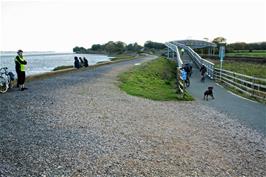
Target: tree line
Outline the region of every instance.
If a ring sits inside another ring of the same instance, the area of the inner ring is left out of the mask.
[[[251,53],[253,49],[254,50],[266,50],[266,42],[261,42],[249,43],[241,42],[237,42],[235,43],[231,43],[226,45],[226,51],[229,52],[233,52],[239,50],[249,50]],[[219,44],[222,43],[226,43],[226,38],[222,37],[217,37],[215,38],[214,38],[212,42],[217,44],[219,48]]]
[[[73,52],[78,53],[92,53],[111,54],[121,54],[127,52],[145,52],[155,50],[162,50],[166,48],[166,46],[162,43],[150,41],[146,41],[144,45],[145,46],[142,46],[135,42],[135,43],[126,44],[126,43],[120,41],[114,42],[115,41],[110,41],[104,44],[94,44],[89,48],[87,49],[83,47],[79,47],[77,46],[73,48]]]
[[[142,46],[137,43],[133,43],[127,44],[121,41],[110,41],[104,44],[94,44],[89,48],[79,47],[77,46],[73,48],[73,52],[78,53],[86,53],[105,54],[110,55],[126,53],[141,53],[139,52],[154,53],[159,52],[163,53],[163,50],[167,49],[166,48],[166,46],[162,43],[151,41],[149,40],[144,43],[144,46]],[[226,44],[226,52],[233,52],[239,50],[248,50],[250,53],[254,50],[266,50],[266,42],[250,43],[240,42],[236,42],[238,43],[234,43]],[[220,42],[221,43],[226,43],[226,38],[222,37],[217,37],[212,40],[212,42],[217,44],[219,49]],[[195,51],[200,51],[201,49],[195,49]],[[218,53],[218,49],[216,49],[215,53]],[[202,49],[203,50],[205,51],[205,49]],[[207,53],[207,48],[206,51]]]
[[[233,52],[235,50],[249,50],[251,52],[254,50],[266,50],[266,42],[254,43],[236,42],[238,43],[236,43],[228,44],[226,47],[228,52]]]

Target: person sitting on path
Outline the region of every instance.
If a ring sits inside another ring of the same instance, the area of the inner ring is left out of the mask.
[[[83,58],[85,68],[86,67],[90,66],[88,65],[88,61],[84,56]]]
[[[15,58],[15,67],[17,75],[17,87],[19,87],[20,91],[23,91],[27,89],[24,85],[26,77],[25,70],[25,66],[27,63],[27,62],[23,56],[23,52],[22,50],[18,50],[17,53],[18,54]]]
[[[74,67],[78,69],[80,68],[80,64],[77,56],[75,56],[74,59]]]
[[[84,66],[84,62],[81,57],[79,57],[80,63],[80,67],[83,67]]]

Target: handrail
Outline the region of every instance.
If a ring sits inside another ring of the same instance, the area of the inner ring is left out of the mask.
[[[221,75],[228,77],[234,80],[234,81],[238,81],[244,83],[258,87],[266,89],[266,85],[264,85],[253,82],[238,78],[239,77],[235,77],[235,75],[231,75],[221,72]],[[220,74],[219,70],[215,70],[218,71],[219,75]]]
[[[215,72],[214,77],[218,80],[219,80],[225,84],[226,84],[244,93],[262,100],[266,100],[266,79],[249,76],[243,74],[237,73],[230,71],[222,69],[215,68],[214,70]],[[258,83],[259,80],[262,83]]]
[[[177,64],[179,68],[181,68],[183,64],[183,60],[182,62],[179,51],[177,46],[168,42],[166,42],[165,45],[173,51],[176,52],[177,56]]]
[[[191,58],[197,66],[199,69],[203,64],[206,67],[207,71],[207,75],[212,79],[215,77],[213,76],[214,70],[214,63],[208,61],[200,57],[200,55],[195,52],[192,48],[183,44],[179,43],[175,41],[171,42],[173,44],[176,46],[178,46],[186,50],[190,56]]]
[[[256,80],[264,82],[266,82],[266,79],[255,77],[242,74],[234,72],[228,70],[215,68],[215,70],[219,70],[220,72],[220,70],[224,72],[228,72],[228,73],[237,75],[243,77]]]

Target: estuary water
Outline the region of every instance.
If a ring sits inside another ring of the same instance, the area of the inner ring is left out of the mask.
[[[24,53],[25,58],[28,63],[26,66],[26,75],[32,75],[51,71],[55,68],[59,66],[66,66],[73,65],[74,63],[74,56],[81,57],[86,57],[90,66],[91,65],[98,63],[96,62],[105,61],[109,61],[110,59],[111,58],[105,55],[87,54],[64,53]],[[8,70],[13,72],[15,75],[15,66],[14,59],[17,54],[15,53],[17,52],[1,52],[0,55],[0,68],[3,67],[8,67]]]

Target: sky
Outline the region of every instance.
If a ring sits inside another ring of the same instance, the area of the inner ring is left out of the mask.
[[[1,0],[1,9],[0,44],[0,51],[15,51],[19,49],[26,51],[47,51],[70,52],[76,46],[82,46],[86,48],[90,48],[92,44],[103,44],[109,41],[122,41],[128,44],[129,43],[137,42],[142,45],[148,40],[159,42],[165,42],[174,40],[193,39],[202,40],[207,37],[210,41],[216,37],[221,36],[227,38],[227,43],[240,42],[257,42],[266,41],[266,0],[85,0],[34,0],[30,1],[24,0]]]

